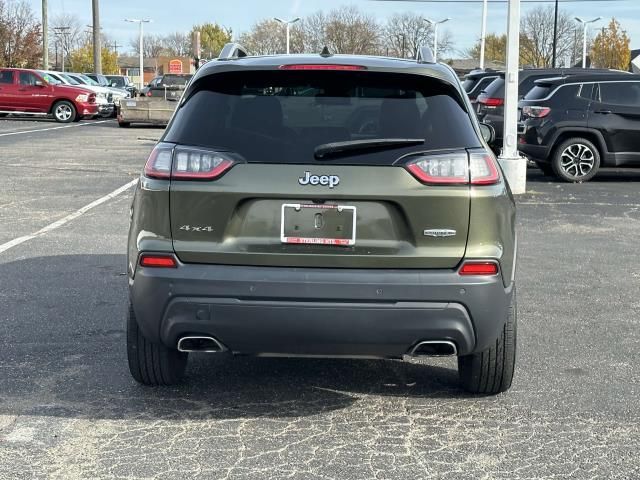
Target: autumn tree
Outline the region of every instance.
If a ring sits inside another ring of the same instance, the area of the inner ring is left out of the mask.
[[[205,23],[201,25],[195,25],[190,33],[189,38],[193,38],[194,31],[200,31],[201,53],[202,58],[214,58],[218,56],[225,44],[231,41],[232,35],[232,30],[214,23]]]
[[[630,40],[625,31],[621,29],[620,23],[613,17],[607,27],[603,27],[594,40],[590,55],[593,66],[601,68],[608,68],[624,70],[628,69],[630,61]]]
[[[40,66],[41,60],[41,46],[42,42],[41,27],[28,3],[23,0],[8,2],[0,0],[0,65],[12,67],[19,67],[34,68]]]
[[[93,45],[88,43],[83,46],[71,52],[69,61],[70,61],[71,70],[78,72],[94,72]],[[105,47],[101,49],[102,70],[104,75],[114,74],[118,74],[119,70],[117,64],[117,55],[115,51],[112,51]]]
[[[506,34],[500,35],[492,33],[486,35],[485,40],[485,60],[490,61],[504,63],[506,62],[506,50],[507,38]],[[467,53],[470,58],[476,59],[480,59],[480,49],[481,51],[480,41],[478,41]]]

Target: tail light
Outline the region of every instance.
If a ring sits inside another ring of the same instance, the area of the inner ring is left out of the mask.
[[[154,148],[147,161],[144,168],[144,175],[151,178],[185,180],[213,180],[219,178],[234,165],[240,161],[229,153],[173,145],[160,143]]]
[[[440,185],[444,184],[489,185],[497,183],[500,177],[494,156],[488,152],[479,153],[455,152],[450,154],[428,155],[422,156],[406,164],[405,168],[420,181],[425,184]]]
[[[504,99],[502,98],[487,97],[481,95],[478,99],[478,103],[480,103],[486,106],[487,107],[491,107],[493,108],[504,105]]]
[[[541,118],[545,117],[549,114],[551,110],[549,107],[531,106],[523,106],[522,109],[522,115],[533,118]]]
[[[172,255],[168,254],[141,254],[139,260],[139,265],[143,267],[160,268],[177,268],[178,264],[176,258]]]
[[[466,261],[458,271],[459,275],[467,276],[472,275],[492,276],[499,274],[499,268],[497,263],[492,261]]]

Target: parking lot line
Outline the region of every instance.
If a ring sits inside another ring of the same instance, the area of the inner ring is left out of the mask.
[[[15,132],[4,133],[0,133],[0,137],[17,135],[24,134],[40,132],[55,130],[60,129],[78,127],[94,125],[114,121],[109,119],[107,120],[95,121],[91,123],[83,123],[53,127],[46,128],[42,129],[32,130],[26,130]]]
[[[27,241],[54,230],[79,217],[93,208],[102,204],[109,200],[114,198],[135,185],[138,181],[137,177],[136,179],[131,181],[108,194],[86,205],[81,208],[57,221],[52,223],[33,233],[28,235],[22,236],[0,245],[0,254],[10,249]]]

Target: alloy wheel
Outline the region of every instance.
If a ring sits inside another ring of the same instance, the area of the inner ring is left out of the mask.
[[[594,167],[595,161],[594,153],[590,147],[584,144],[576,143],[568,146],[562,151],[561,156],[560,166],[565,174],[576,179],[582,178],[588,175]]]
[[[62,105],[57,106],[55,115],[59,120],[63,121],[67,121],[71,118],[72,114],[72,112],[71,107],[65,104],[60,104]]]

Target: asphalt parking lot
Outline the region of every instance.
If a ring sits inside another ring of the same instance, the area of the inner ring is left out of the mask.
[[[512,390],[496,397],[472,397],[458,388],[454,359],[435,359],[424,365],[382,361],[223,358],[191,355],[187,384],[174,388],[145,388],[135,383],[127,371],[124,320],[127,297],[125,248],[132,189],[124,187],[136,179],[161,129],[143,128],[119,129],[114,121],[84,122],[63,128],[51,121],[0,120],[0,343],[0,479],[62,478],[81,479],[121,478],[372,479],[533,479],[568,478],[636,479],[640,477],[640,334],[640,267],[637,254],[640,236],[640,170],[608,170],[587,184],[573,185],[552,181],[530,169],[528,193],[518,198],[519,248],[518,283],[519,299],[518,364]],[[92,209],[78,210],[99,200]],[[61,219],[56,229],[45,228]]]

